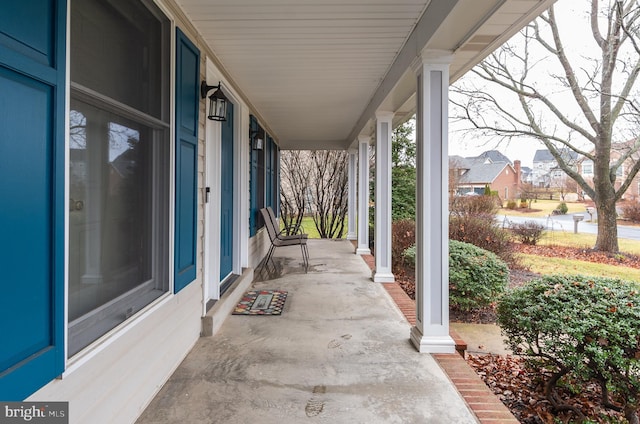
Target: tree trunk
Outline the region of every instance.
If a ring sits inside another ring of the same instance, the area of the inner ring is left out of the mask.
[[[619,251],[617,231],[617,217],[615,207],[615,202],[611,199],[598,201],[596,205],[598,224],[598,233],[594,250],[598,251],[615,253]]]
[[[608,131],[602,131],[596,144],[595,154],[598,159],[594,164],[594,177],[593,182],[595,195],[594,200],[597,211],[598,229],[596,243],[593,250],[614,253],[619,252],[617,232],[616,193],[614,184],[616,179],[612,180],[610,173],[611,149],[611,141]]]

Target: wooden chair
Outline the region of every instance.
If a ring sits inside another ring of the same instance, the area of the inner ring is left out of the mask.
[[[267,255],[263,263],[266,264],[270,259],[275,264],[272,257],[275,247],[300,245],[301,249],[303,262],[305,269],[305,274],[308,270],[309,258],[307,244],[308,234],[301,233],[289,235],[286,235],[284,230],[280,232],[278,222],[272,209],[269,207],[260,209],[271,243],[271,245]]]

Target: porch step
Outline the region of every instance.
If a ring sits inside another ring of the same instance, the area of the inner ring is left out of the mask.
[[[229,316],[246,291],[247,291],[253,280],[254,274],[253,268],[245,268],[242,272],[225,292],[220,299],[216,301],[210,309],[208,309],[206,315],[201,320],[202,327],[201,332],[201,337],[212,337],[220,328],[225,319]]]

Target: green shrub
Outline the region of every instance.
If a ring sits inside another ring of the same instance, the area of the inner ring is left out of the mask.
[[[555,409],[560,410],[567,405],[559,405],[555,389],[561,381],[571,379],[578,382],[593,381],[601,387],[602,406],[623,412],[630,422],[636,422],[638,403],[640,396],[640,298],[634,284],[610,278],[596,278],[584,276],[565,276],[558,275],[544,277],[530,282],[505,294],[498,303],[498,322],[509,346],[517,354],[529,357],[536,365],[534,369],[552,371],[545,384],[545,394]]]
[[[544,232],[545,226],[541,224],[534,221],[526,221],[523,223],[513,223],[510,227],[512,231],[520,242],[524,244],[531,245],[536,245],[541,238]]]
[[[505,263],[492,253],[468,243],[449,240],[449,275],[450,303],[464,310],[485,307],[496,301],[499,296],[504,292],[508,282],[508,269]],[[415,267],[416,251],[416,246],[414,245],[406,249],[403,254],[406,263]]]
[[[405,250],[402,255],[406,263],[411,266],[415,268],[416,251],[416,247],[415,244],[405,249]]]
[[[506,206],[507,209],[509,209],[513,210],[517,208],[517,204],[515,200],[508,200]]]
[[[565,202],[561,202],[556,209],[558,212],[558,213],[563,215],[567,213],[568,211],[568,207],[566,203]]]
[[[506,288],[508,281],[509,272],[506,264],[493,253],[468,243],[450,240],[449,245],[449,289],[450,303],[464,310],[468,310],[485,307],[496,301]]]

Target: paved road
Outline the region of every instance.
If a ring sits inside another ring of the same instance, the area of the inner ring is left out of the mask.
[[[574,232],[574,225],[573,214],[551,216],[549,217],[531,217],[507,216],[498,214],[497,219],[500,224],[506,227],[513,223],[522,223],[526,221],[534,221],[545,226],[546,229],[552,231],[559,231]],[[618,237],[627,239],[640,240],[640,227],[618,225]],[[584,216],[584,220],[578,223],[578,233],[597,234],[597,224],[589,221],[589,213],[579,214]]]

